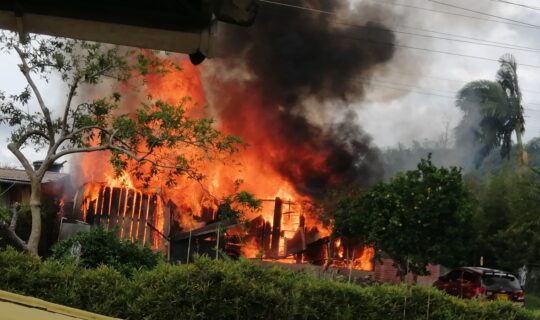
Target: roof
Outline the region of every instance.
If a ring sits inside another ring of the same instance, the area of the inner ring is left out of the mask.
[[[496,273],[514,275],[510,272],[504,271],[502,270],[489,268],[481,267],[462,267],[458,269],[467,270],[476,273],[480,274],[491,273]]]
[[[226,220],[228,221],[215,222],[190,232],[183,232],[174,237],[173,236],[173,241],[179,241],[187,239],[190,237],[197,237],[204,236],[210,234],[216,233],[218,229],[223,229],[227,230],[242,225],[234,220]]]
[[[44,301],[36,298],[20,295],[4,291],[0,291],[0,310],[2,311],[0,314],[0,320],[16,320],[20,319],[31,320],[66,320],[70,319],[89,320],[113,320],[114,318],[108,317],[85,311]]]
[[[30,180],[28,176],[24,170],[18,169],[0,168],[0,182],[14,183],[25,184],[30,184]],[[44,177],[42,181],[43,185],[45,183],[55,182],[69,177],[68,174],[52,172],[46,172]]]
[[[25,33],[36,33],[116,44],[192,54],[200,52],[206,56],[210,54],[216,21],[221,21],[241,25],[251,25],[256,17],[258,5],[257,0],[157,0],[141,2],[133,1],[107,1],[103,0],[85,1],[61,0],[1,0],[0,5],[0,28]]]

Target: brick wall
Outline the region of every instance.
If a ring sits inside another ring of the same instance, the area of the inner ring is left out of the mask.
[[[388,283],[400,283],[400,279],[396,276],[397,270],[393,265],[393,260],[385,258],[380,261],[375,261],[374,266],[374,276],[376,280],[381,282]],[[422,276],[418,277],[417,282],[420,285],[432,286],[433,282],[437,280],[439,276],[443,275],[445,272],[443,267],[439,265],[428,265],[427,269],[431,274],[428,276]],[[405,280],[408,284],[413,282],[413,278],[412,274],[408,274]]]

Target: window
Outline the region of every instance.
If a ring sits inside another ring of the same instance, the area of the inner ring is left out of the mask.
[[[446,275],[446,278],[450,281],[456,281],[461,277],[462,271],[460,270],[454,270],[450,272]]]
[[[482,280],[484,284],[488,290],[520,290],[521,288],[520,284],[517,278],[511,275],[495,274],[482,275]]]
[[[462,277],[464,281],[471,282],[475,282],[477,279],[477,275],[475,273],[467,271],[464,271],[463,273],[463,277]]]

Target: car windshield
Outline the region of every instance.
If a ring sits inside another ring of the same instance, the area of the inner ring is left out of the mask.
[[[487,289],[492,290],[520,290],[521,288],[520,284],[517,278],[511,275],[503,275],[491,274],[489,275],[483,275],[482,280]]]

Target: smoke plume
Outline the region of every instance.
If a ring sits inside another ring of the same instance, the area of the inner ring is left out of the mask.
[[[361,102],[364,96],[364,79],[368,78],[374,67],[390,60],[394,53],[394,34],[377,21],[369,21],[370,17],[381,17],[386,13],[370,7],[358,7],[353,19],[342,20],[336,16],[293,8],[262,3],[254,26],[247,28],[221,25],[217,55],[220,59],[214,60],[208,72],[215,98],[212,105],[224,128],[244,138],[250,146],[250,152],[258,152],[260,157],[266,158],[275,170],[288,179],[300,193],[315,196],[339,184],[355,183],[363,187],[381,179],[383,172],[378,149],[372,145],[370,137],[360,128],[350,105]],[[298,1],[291,4],[337,13],[346,18],[351,8],[347,0],[317,0],[313,1]],[[220,74],[226,74],[235,76],[228,78]]]

